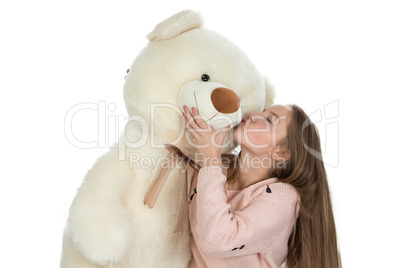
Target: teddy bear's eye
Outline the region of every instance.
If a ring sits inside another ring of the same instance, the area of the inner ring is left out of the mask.
[[[205,82],[208,82],[210,80],[210,76],[208,74],[204,74],[201,76],[201,80]]]

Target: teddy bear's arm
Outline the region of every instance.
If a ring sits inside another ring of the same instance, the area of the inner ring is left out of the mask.
[[[92,168],[87,174],[73,201],[70,211],[67,228],[68,233],[75,247],[89,262],[101,265],[116,263],[122,260],[133,241],[133,228],[126,210],[123,205],[122,199],[125,188],[130,178],[130,170],[126,161],[118,161],[117,150],[111,149],[112,150],[100,157]]]

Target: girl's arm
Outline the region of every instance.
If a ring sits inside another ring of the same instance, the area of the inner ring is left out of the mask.
[[[199,249],[206,254],[219,257],[229,257],[245,255],[265,251],[275,244],[276,241],[283,235],[289,235],[294,223],[295,211],[297,199],[297,192],[292,186],[282,183],[277,183],[270,185],[271,190],[270,194],[263,188],[257,191],[256,195],[247,197],[247,192],[245,198],[251,200],[248,206],[241,211],[231,211],[231,205],[227,203],[227,199],[224,189],[226,178],[222,173],[221,167],[213,167],[209,166],[201,169],[199,174],[197,186],[196,219],[197,221],[195,230],[193,230]]]

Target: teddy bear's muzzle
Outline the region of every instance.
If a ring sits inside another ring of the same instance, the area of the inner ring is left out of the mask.
[[[184,105],[190,108],[195,107],[206,122],[216,129],[220,129],[229,125],[234,126],[238,124],[241,120],[242,115],[241,110],[241,102],[237,94],[227,86],[223,84],[215,82],[205,82],[196,80],[198,81],[192,81],[185,84],[180,91],[178,97],[178,102],[179,108],[183,110]]]

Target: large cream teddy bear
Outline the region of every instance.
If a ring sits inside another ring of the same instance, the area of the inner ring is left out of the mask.
[[[272,91],[264,78],[241,50],[222,35],[202,27],[202,19],[198,13],[187,10],[174,15],[157,25],[148,36],[149,42],[133,63],[126,77],[124,88],[124,97],[128,114],[126,127],[115,147],[99,158],[87,174],[73,201],[64,234],[61,268],[100,267],[130,268],[135,267],[187,267],[191,256],[188,225],[182,211],[186,211],[187,197],[183,195],[194,171],[189,164],[196,157],[183,122],[180,118],[182,106],[196,107],[209,124],[218,129],[228,125],[233,126],[250,113],[260,111],[272,104]],[[161,173],[162,166],[170,163],[171,167],[163,167],[171,172],[162,183],[155,182],[156,176]],[[169,150],[171,157],[173,147],[175,151],[173,159],[182,161],[165,161],[169,153],[165,144],[175,145]],[[227,135],[226,150],[234,147],[230,131]]]

